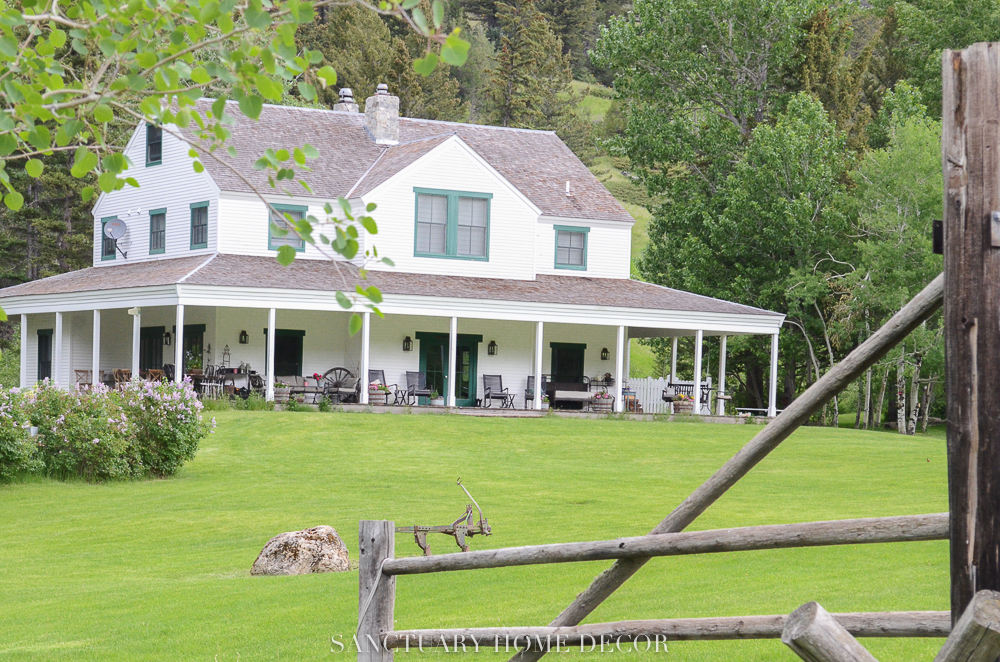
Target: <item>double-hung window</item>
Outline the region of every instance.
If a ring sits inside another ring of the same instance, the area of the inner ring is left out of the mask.
[[[554,266],[558,269],[587,270],[587,252],[588,236],[590,228],[584,227],[555,226],[556,239],[555,244],[555,257]]]
[[[117,216],[101,218],[101,260],[114,260],[116,256],[117,244],[117,240],[107,236],[105,233],[105,227],[107,223],[113,220],[117,220]]]
[[[285,217],[287,213],[294,221],[299,221],[305,218],[308,212],[308,206],[303,206],[276,204],[271,204],[279,213],[271,212],[268,233],[268,245],[270,250],[276,250],[283,246],[289,246],[298,252],[304,252],[304,240],[292,231],[292,227]],[[274,232],[277,227],[278,232]]]
[[[148,124],[146,126],[146,166],[160,165],[162,162],[162,128]]]
[[[489,254],[489,223],[491,194],[436,190],[415,188],[416,200],[416,215],[414,255],[424,257],[436,257],[487,261]]]
[[[208,202],[200,202],[190,204],[191,212],[191,226],[190,249],[202,249],[208,247]]]
[[[165,252],[166,216],[166,208],[156,209],[149,211],[150,221],[149,254],[161,254]]]

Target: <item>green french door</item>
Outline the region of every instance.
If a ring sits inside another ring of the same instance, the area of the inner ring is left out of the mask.
[[[449,334],[439,333],[417,332],[416,336],[420,343],[420,370],[425,373],[427,388],[435,390],[443,396],[447,391],[447,385],[449,350]],[[456,351],[456,404],[460,407],[475,406],[477,390],[477,368],[478,346],[482,341],[482,335],[458,334]],[[420,404],[427,404],[423,397]]]

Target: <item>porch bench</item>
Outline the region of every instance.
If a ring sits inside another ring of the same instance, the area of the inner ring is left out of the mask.
[[[589,391],[563,390],[555,390],[551,399],[553,406],[558,402],[571,402],[590,403],[592,396]]]

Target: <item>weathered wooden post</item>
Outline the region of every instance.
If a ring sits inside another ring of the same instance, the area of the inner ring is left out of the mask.
[[[980,591],[973,598],[965,612],[953,629],[940,652],[934,662],[995,662],[1000,654],[1000,594],[992,591]]]
[[[802,659],[808,662],[878,662],[837,620],[816,602],[810,602],[796,609],[788,618],[782,632],[781,640]]]
[[[962,51],[943,52],[943,115],[942,158],[944,177],[944,328],[946,351],[947,431],[951,557],[951,607],[953,624],[957,623],[975,593],[983,589],[1000,590],[1000,58],[1000,44],[977,43]]]
[[[358,662],[392,662],[393,652],[381,646],[385,636],[393,630],[396,580],[394,576],[382,575],[382,562],[394,557],[394,541],[395,529],[394,522],[362,520],[359,524],[359,623],[357,635],[358,645]]]

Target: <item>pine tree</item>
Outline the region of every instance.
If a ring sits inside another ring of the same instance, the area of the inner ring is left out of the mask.
[[[413,66],[414,54],[403,39],[397,38],[394,43],[394,56],[389,75],[388,82],[390,92],[400,97],[400,112],[401,116],[436,120],[455,121],[464,121],[468,119],[469,112],[468,105],[459,100],[459,83],[451,76],[450,67],[441,64],[430,76],[421,76],[414,71]]]
[[[538,0],[538,9],[549,18],[553,31],[562,40],[562,52],[569,56],[574,74],[580,78],[588,76],[590,69],[589,57],[587,51],[592,45],[596,36],[596,20],[597,11],[596,0]]]

